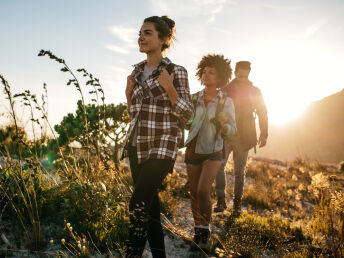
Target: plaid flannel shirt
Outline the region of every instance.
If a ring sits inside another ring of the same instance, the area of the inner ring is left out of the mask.
[[[165,89],[158,83],[158,78],[163,68],[167,68],[172,62],[166,57],[162,59],[157,69],[141,84],[139,79],[143,72],[146,60],[134,66],[134,75],[136,83],[132,93],[129,113],[131,120],[130,126],[127,133],[122,151],[122,158],[128,156],[127,149],[131,135],[134,131],[136,125],[137,129],[137,148],[138,164],[149,159],[162,159],[175,160],[177,155],[178,147],[183,146],[184,136],[184,126],[193,114],[193,108],[191,100],[188,82],[188,75],[186,69],[181,66],[172,64],[174,79],[173,83],[178,95],[175,105],[173,107]]]

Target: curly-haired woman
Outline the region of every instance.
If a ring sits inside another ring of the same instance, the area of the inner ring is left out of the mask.
[[[191,205],[195,227],[194,243],[204,249],[209,249],[211,210],[212,212],[210,193],[212,184],[222,163],[223,155],[223,137],[234,135],[236,133],[235,114],[234,105],[232,100],[224,95],[224,93],[218,89],[225,85],[229,81],[232,72],[229,60],[224,58],[223,55],[207,55],[202,58],[198,65],[196,75],[205,88],[202,90],[192,95],[195,112],[195,116],[191,120],[189,135],[185,143],[187,147],[185,155],[185,161],[187,165],[187,170],[191,196]]]

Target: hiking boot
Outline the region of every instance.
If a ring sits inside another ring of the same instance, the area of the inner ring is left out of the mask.
[[[201,228],[197,227],[195,227],[194,230],[194,236],[193,241],[197,244],[200,242],[201,238]]]
[[[227,208],[226,201],[225,202],[225,198],[224,196],[222,197],[218,197],[216,207],[215,205],[214,211],[215,213],[222,212]]]
[[[200,228],[200,233],[201,233],[200,237],[199,248],[201,248],[204,252],[208,252],[210,249],[210,229]]]
[[[191,250],[197,250],[199,249],[199,245],[201,240],[201,228],[197,227],[194,227],[194,236],[192,241]]]
[[[235,217],[239,217],[241,213],[241,198],[234,198],[233,203],[233,216]]]

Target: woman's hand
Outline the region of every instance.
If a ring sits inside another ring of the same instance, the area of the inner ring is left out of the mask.
[[[163,68],[158,78],[158,81],[160,85],[164,88],[167,93],[172,104],[173,105],[174,105],[178,97],[178,94],[173,84],[174,76],[174,74],[169,74],[165,68]]]
[[[163,68],[158,78],[158,81],[161,86],[166,90],[164,91],[168,91],[172,88],[174,88],[173,83],[174,78],[174,74],[169,74],[165,68]]]
[[[227,131],[227,129],[226,124],[228,119],[224,114],[223,112],[219,112],[217,116],[218,121],[220,125],[220,132],[225,134]]]
[[[127,97],[131,98],[132,92],[136,83],[134,76],[134,71],[131,75],[127,76],[127,84],[125,92]]]

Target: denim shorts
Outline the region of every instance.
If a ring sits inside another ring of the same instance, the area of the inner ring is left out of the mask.
[[[215,152],[207,155],[201,158],[193,159],[188,159],[186,155],[185,158],[185,162],[186,164],[197,165],[202,165],[202,163],[208,160],[221,161],[223,160],[223,152],[221,151],[217,152]]]

